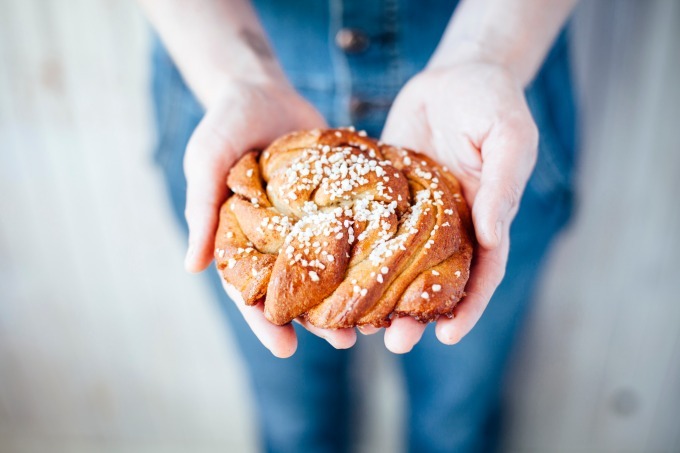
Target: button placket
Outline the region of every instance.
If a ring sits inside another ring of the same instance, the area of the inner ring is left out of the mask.
[[[384,31],[386,49],[388,57],[388,76],[391,86],[399,87],[403,82],[401,58],[398,42],[399,24],[399,0],[385,0],[385,18],[386,16]]]
[[[370,102],[355,96],[352,96],[349,107],[351,116],[353,119],[360,118],[366,115],[371,110],[372,106]]]
[[[353,54],[360,53],[366,50],[370,44],[370,40],[367,34],[361,30],[349,28],[342,28],[335,34],[335,42],[338,47],[346,53]]]
[[[346,89],[336,92],[338,97],[343,96],[342,104],[347,108],[338,118],[347,118],[352,125],[359,122],[382,123],[392,101],[401,84],[401,62],[399,56],[397,35],[398,27],[398,0],[384,0],[380,2],[365,2],[358,0],[331,0],[333,6],[332,11],[340,16],[333,17],[330,33],[333,39],[334,57],[340,64],[335,64],[337,87]]]
[[[345,7],[343,0],[329,0],[328,6],[329,16],[329,51],[331,56],[334,84],[334,98],[333,103],[335,107],[332,116],[332,125],[337,126],[345,126],[350,125],[352,121],[350,111],[350,107],[352,88],[352,77],[346,52],[338,51],[336,38],[339,31],[344,28],[344,20],[343,18]]]

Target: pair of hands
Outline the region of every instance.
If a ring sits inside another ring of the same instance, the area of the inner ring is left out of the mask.
[[[447,67],[426,70],[414,77],[402,90],[392,106],[381,138],[384,142],[428,153],[452,171],[461,183],[468,203],[471,207],[478,244],[466,290],[467,296],[454,308],[454,318],[440,318],[436,324],[436,336],[443,344],[455,344],[469,332],[480,318],[504,274],[509,250],[509,227],[518,209],[523,190],[536,161],[538,134],[525,100],[522,85],[511,72],[499,65],[480,62],[467,62]],[[187,270],[194,272],[202,271],[211,264],[219,209],[227,194],[226,179],[228,171],[238,158],[249,149],[266,147],[272,140],[290,131],[325,127],[325,122],[318,112],[285,82],[252,84],[246,81],[230,81],[210,106],[189,142],[185,158],[187,185],[186,216],[190,232],[189,247],[185,263]],[[277,357],[290,357],[295,351],[298,342],[292,325],[276,326],[265,319],[262,306],[247,307],[237,292],[225,284],[225,290],[236,303],[245,319],[259,340]],[[407,353],[418,343],[426,326],[408,317],[394,319],[384,333],[386,348],[395,353]],[[350,348],[356,341],[356,329],[325,330],[299,321],[307,330],[325,339],[336,348]],[[359,328],[363,334],[375,333],[381,329]]]

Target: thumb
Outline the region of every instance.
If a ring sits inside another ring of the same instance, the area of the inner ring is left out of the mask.
[[[517,212],[524,189],[535,164],[537,152],[538,133],[535,125],[529,115],[529,119],[509,121],[491,131],[481,146],[482,168],[479,187],[473,204],[472,215],[479,243],[484,247],[490,249],[497,248],[501,243],[501,237],[508,229]]]
[[[189,230],[189,244],[184,267],[191,272],[200,272],[209,265],[213,257],[214,239],[218,224],[219,209],[228,194],[226,179],[229,170],[240,155],[250,149],[265,146],[280,135],[291,130],[325,126],[324,120],[313,107],[292,92],[254,90],[246,97],[243,92],[231,86],[215,109],[209,110],[197,127],[188,144],[184,162],[184,169],[187,182],[187,194],[185,214]],[[261,121],[263,112],[270,113],[271,121]]]
[[[421,151],[431,150],[431,146],[424,109],[420,106],[423,104],[416,99],[406,87],[399,94],[392,105],[385,123],[381,137],[381,141],[390,145],[399,146]]]
[[[236,157],[235,153],[227,140],[217,133],[216,129],[210,126],[209,113],[198,126],[188,143],[184,161],[184,170],[187,182],[187,187],[185,215],[189,231],[189,243],[184,265],[188,272],[199,272],[203,270],[211,263],[213,256],[214,242],[218,221],[219,208],[227,196],[226,175]]]

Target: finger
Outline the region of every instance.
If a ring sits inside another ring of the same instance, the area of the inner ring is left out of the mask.
[[[351,328],[337,329],[325,329],[317,327],[302,318],[295,319],[295,321],[313,334],[328,341],[335,349],[348,349],[355,345],[357,337],[355,329]]]
[[[494,249],[479,248],[470,275],[470,279],[466,288],[466,297],[454,307],[453,318],[440,317],[436,326],[436,336],[442,343],[450,345],[458,343],[474,326],[478,322],[487,306],[494,292],[504,277],[509,248],[508,232],[506,228],[501,245]]]
[[[373,326],[371,325],[362,325],[364,326],[359,326],[357,327],[358,331],[364,335],[372,335],[380,331],[382,329]]]
[[[236,157],[229,145],[223,138],[218,136],[211,124],[213,120],[209,113],[199,125],[192,136],[188,145],[184,163],[184,167],[187,183],[187,193],[185,215],[189,231],[189,245],[185,261],[185,268],[191,272],[201,272],[212,262],[214,243],[214,238],[217,227],[219,207],[226,197],[227,189],[225,182],[227,172]]]
[[[297,340],[294,328],[289,324],[282,326],[278,326],[271,323],[265,318],[262,303],[252,306],[247,306],[244,302],[240,294],[233,286],[228,284],[222,280],[223,287],[229,296],[234,302],[243,316],[245,320],[253,332],[263,345],[275,356],[281,358],[286,358],[292,356],[296,350],[297,346]]]
[[[391,325],[385,329],[385,333],[384,340],[386,348],[390,351],[397,354],[403,354],[409,352],[420,340],[425,330],[426,325],[415,320],[414,318],[406,316],[393,319]]]
[[[486,248],[494,248],[500,245],[502,232],[512,221],[518,209],[523,192],[536,161],[538,133],[527,109],[524,115],[519,115],[514,119],[507,120],[504,124],[491,131],[482,144],[481,149],[483,164],[479,187],[472,208],[472,215],[479,243]]]

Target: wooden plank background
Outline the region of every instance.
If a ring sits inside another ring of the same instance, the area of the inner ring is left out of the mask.
[[[147,77],[148,30],[134,2],[101,0],[0,0],[0,375],[0,452],[114,452],[253,451],[255,440],[250,402],[242,390],[245,377],[230,335],[200,278],[186,275],[181,268],[183,248],[149,152],[151,143]],[[583,128],[578,214],[552,256],[538,305],[523,338],[508,391],[509,425],[505,446],[507,451],[680,451],[680,271],[680,144],[680,2],[676,0],[584,0],[574,20],[575,52]],[[369,421],[373,434],[362,439],[359,449],[373,452],[382,440],[390,452],[400,449],[393,432],[401,404],[387,396],[399,387],[389,360],[376,342],[369,351],[378,379],[366,383],[379,390]]]

